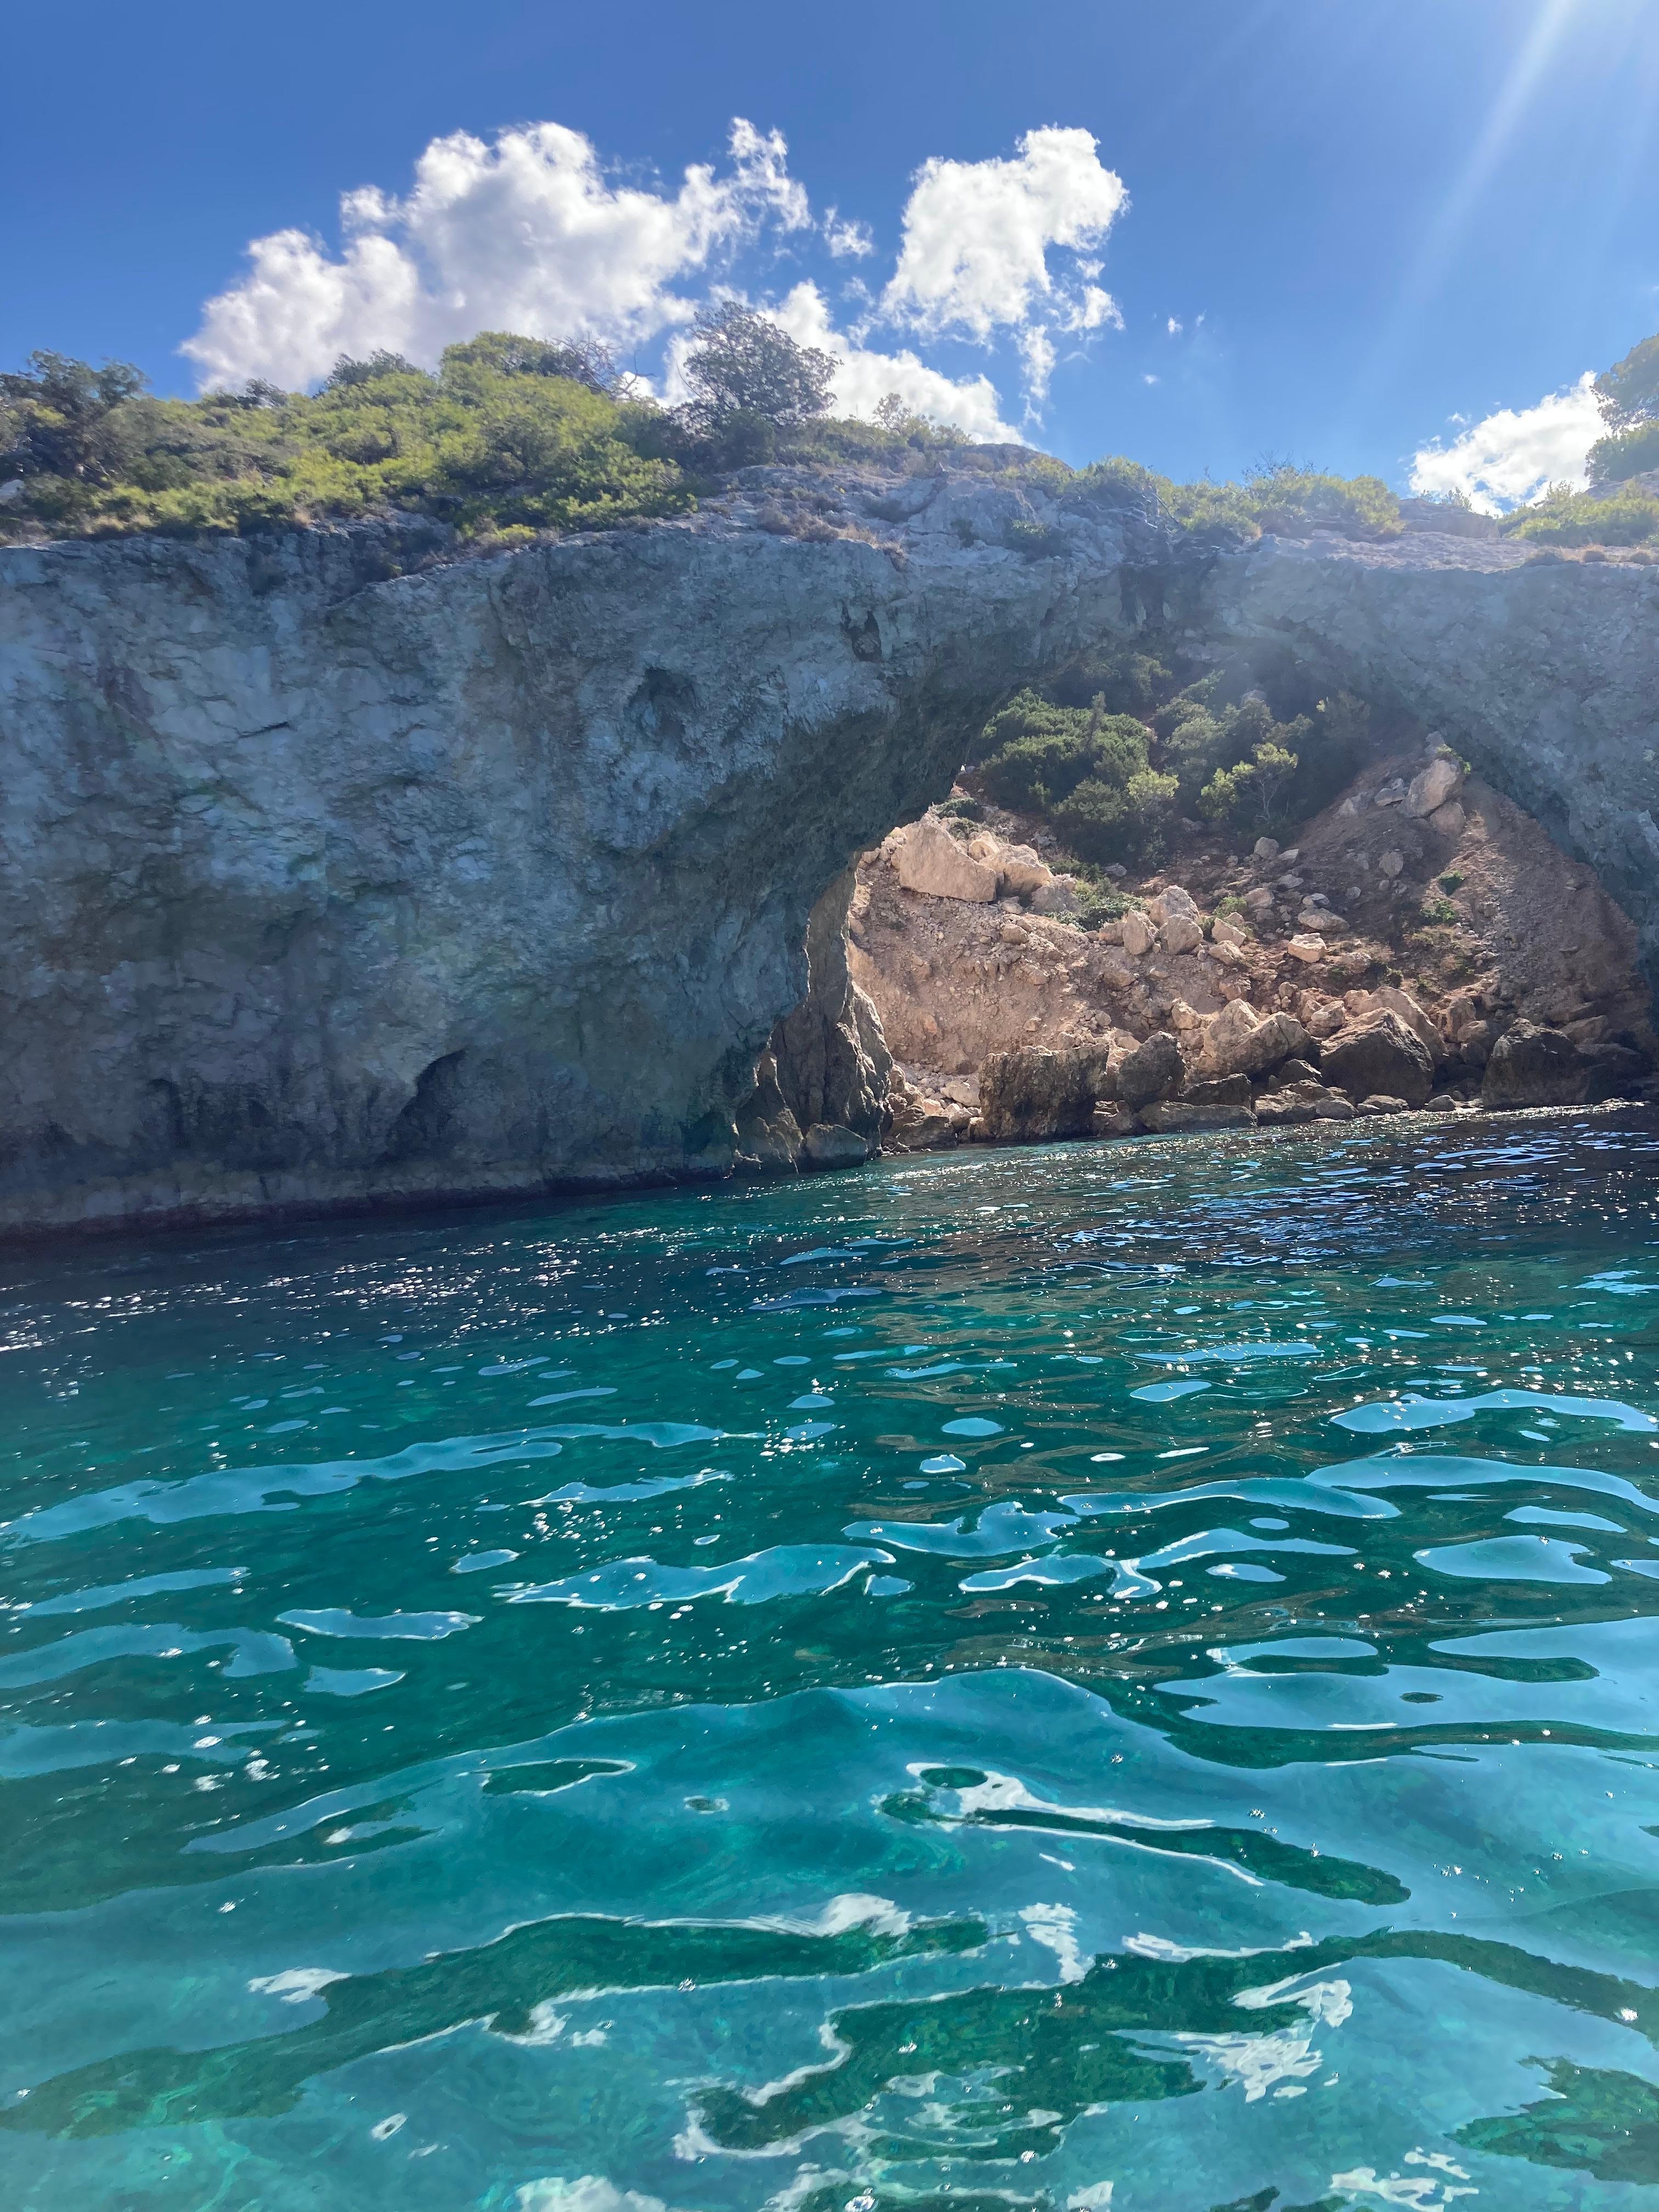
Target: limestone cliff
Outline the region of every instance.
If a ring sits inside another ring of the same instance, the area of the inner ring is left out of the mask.
[[[804,996],[808,915],[858,852],[947,789],[967,736],[1006,687],[1124,619],[1118,582],[1127,520],[1107,512],[1059,513],[1018,481],[965,470],[908,481],[766,471],[693,520],[576,538],[494,559],[453,560],[429,526],[192,543],[140,538],[0,552],[0,1227],[234,1212],[415,1194],[499,1193],[726,1171],[768,1035]],[[791,1079],[823,1092],[825,1046],[797,1028]]]
[[[1651,986],[1659,977],[1659,568],[1622,559],[1540,557],[1523,543],[1413,533],[1385,544],[1352,543],[1324,536],[1296,543],[1267,538],[1243,553],[1222,556],[1171,615],[1194,638],[1247,640],[1285,648],[1339,683],[1373,697],[1392,696],[1471,760],[1489,781],[1540,823],[1561,848],[1588,864],[1636,926],[1643,965]]]
[[[1320,539],[1219,556],[996,464],[916,477],[757,471],[696,518],[465,560],[424,524],[196,543],[140,538],[0,552],[0,1228],[211,1215],[420,1195],[502,1193],[726,1171],[756,1110],[757,1057],[805,994],[808,917],[857,854],[947,791],[966,739],[999,696],[1104,635],[1149,624],[1286,647],[1362,690],[1392,690],[1601,873],[1659,968],[1653,756],[1659,700],[1659,571],[1613,563],[1530,562],[1510,544],[1414,534],[1385,547]],[[884,1072],[835,946],[823,944],[818,1012],[779,1034],[764,1102],[812,1114],[840,1084],[872,1133]]]

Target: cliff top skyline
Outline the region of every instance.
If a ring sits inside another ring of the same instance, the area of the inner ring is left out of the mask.
[[[7,284],[0,308],[0,367],[40,346],[136,361],[163,392],[264,379],[313,386],[338,356],[388,348],[423,362],[482,325],[601,337],[672,399],[691,313],[725,290],[754,301],[836,360],[838,409],[868,415],[886,393],[984,437],[1022,437],[1076,462],[1115,449],[1177,477],[1228,476],[1276,455],[1503,506],[1578,471],[1601,423],[1586,379],[1659,324],[1659,256],[1651,226],[1659,90],[1659,21],[1637,0],[1476,0],[1454,11],[1419,0],[1334,9],[1318,0],[1153,10],[1062,3],[1027,21],[988,8],[841,10],[833,24],[729,4],[712,20],[653,4],[609,18],[490,0],[457,20],[427,0],[329,13],[300,0],[281,23],[185,7],[158,27],[95,0],[85,13],[73,133],[53,103],[16,103],[0,155]],[[12,29],[19,84],[52,76],[44,22]]]

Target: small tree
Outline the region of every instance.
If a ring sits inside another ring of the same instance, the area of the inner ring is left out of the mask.
[[[483,331],[466,342],[447,346],[442,356],[442,372],[476,365],[508,374],[557,378],[576,382],[596,392],[616,397],[620,387],[632,380],[618,368],[609,348],[598,340],[587,338],[547,341],[499,331]]]
[[[774,448],[777,430],[793,428],[827,413],[835,373],[835,361],[821,349],[801,347],[774,322],[729,300],[716,309],[705,309],[696,319],[683,371],[694,395],[681,414],[692,435],[710,441],[727,464],[766,459]]]
[[[1641,342],[1617,363],[1595,379],[1595,390],[1602,412],[1613,432],[1627,431],[1659,416],[1659,333]]]
[[[104,477],[108,418],[119,404],[143,392],[147,380],[131,364],[109,362],[97,370],[84,362],[49,350],[32,353],[25,371],[0,374],[0,473],[13,477],[57,476],[66,479],[96,482]]]

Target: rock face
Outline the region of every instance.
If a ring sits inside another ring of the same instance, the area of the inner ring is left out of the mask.
[[[198,542],[141,539],[0,551],[0,1228],[262,1212],[280,1206],[512,1191],[726,1172],[773,1027],[805,996],[808,915],[855,855],[947,791],[965,743],[1007,685],[1127,625],[1121,563],[1139,520],[965,468],[921,477],[813,477],[844,508],[849,534],[816,543],[760,527],[781,471],[741,478],[720,512],[481,559],[447,560],[442,533],[424,524]],[[793,1083],[793,1039],[778,1062],[784,1099]],[[1036,522],[1042,551],[1007,550]]]
[[[1089,647],[1154,632],[1160,649],[1288,651],[1321,684],[1395,700],[1590,866],[1636,924],[1650,979],[1659,979],[1659,838],[1650,755],[1659,744],[1659,570],[1617,560],[1536,562],[1516,542],[1416,528],[1393,543],[1267,539],[1236,553],[1162,532],[1101,491],[1052,492],[995,452],[911,477],[846,470],[748,471],[699,516],[468,560],[423,522],[199,543],[140,538],[0,551],[0,1231],[636,1182],[867,1152],[885,1113],[884,1054],[826,927],[808,952],[809,918],[854,856],[941,798],[993,703]],[[1438,836],[1462,806],[1451,759],[1376,793],[1406,837]],[[1122,957],[1162,957],[1202,924],[1169,909],[1123,921]],[[1623,1082],[1606,1042],[1573,1040],[1590,1097]],[[811,530],[778,529],[792,485],[812,501]],[[1321,922],[1290,945],[1312,971],[1328,957]],[[1387,1069],[1356,1095],[1412,1096]],[[1225,975],[1197,946],[1170,957]],[[941,830],[957,867],[985,867]],[[1180,1088],[1165,1069],[1143,1103]],[[1055,964],[1034,938],[1030,972]]]
[[[1613,1043],[1583,1048],[1560,1030],[1519,1022],[1496,1042],[1487,1060],[1482,1084],[1481,1103],[1490,1109],[1583,1104],[1617,1096],[1644,1082],[1650,1071],[1642,1055]]]
[[[1593,867],[1605,888],[1636,925],[1648,981],[1659,986],[1659,793],[1650,757],[1659,744],[1659,568],[1617,562],[1535,561],[1522,543],[1413,530],[1395,541],[1364,544],[1323,536],[1303,542],[1271,538],[1217,560],[1186,603],[1182,620],[1195,634],[1291,651],[1321,681],[1395,700],[1472,761],[1484,777],[1541,823],[1562,848]]]

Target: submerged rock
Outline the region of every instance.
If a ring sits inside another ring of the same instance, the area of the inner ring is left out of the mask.
[[[1158,1134],[1255,1127],[1257,1117],[1249,1102],[1200,1103],[1184,1099],[1152,1103],[1141,1110],[1140,1120],[1147,1130]]]

